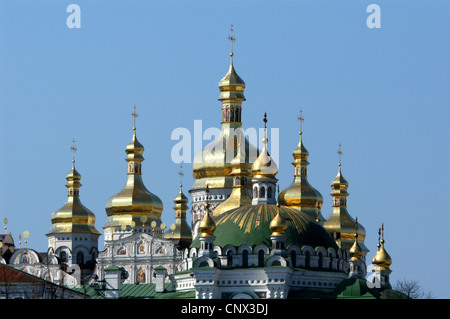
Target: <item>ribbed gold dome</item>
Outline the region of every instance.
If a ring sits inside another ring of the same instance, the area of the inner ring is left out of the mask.
[[[324,221],[325,219],[320,212],[323,202],[323,198],[320,192],[310,185],[307,178],[307,170],[309,153],[304,146],[302,140],[302,132],[300,132],[300,138],[299,143],[293,151],[294,162],[292,164],[294,167],[294,180],[289,187],[288,187],[281,192],[278,198],[278,202],[282,205],[299,209],[306,213],[316,220],[319,214],[319,221]]]
[[[134,132],[132,140],[127,146],[125,150],[127,154],[128,170],[128,177],[125,187],[117,194],[111,197],[107,202],[105,207],[108,218],[106,223],[102,228],[114,227],[124,225],[131,225],[133,220],[136,225],[142,225],[141,217],[146,215],[148,224],[152,221],[156,221],[159,225],[163,207],[163,205],[159,197],[149,191],[145,186],[142,179],[141,165],[142,166],[144,148],[138,140],[136,136],[136,132]]]
[[[67,201],[63,207],[53,213],[51,217],[52,227],[46,234],[47,236],[56,234],[67,233],[89,233],[99,235],[101,234],[95,229],[95,215],[81,203],[79,196],[79,188],[82,186],[80,182],[81,176],[75,168],[74,161],[72,168],[66,177],[67,182],[66,186],[68,189],[68,196]]]

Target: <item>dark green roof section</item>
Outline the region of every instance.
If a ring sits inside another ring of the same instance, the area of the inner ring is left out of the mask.
[[[104,267],[104,271],[120,271],[121,269],[120,267],[116,266],[110,266],[105,268]]]
[[[149,283],[147,284],[122,284],[120,292],[120,299],[195,299],[195,291],[172,291],[173,288],[172,283],[165,283],[165,291],[162,293],[158,293],[155,291],[156,285],[153,283]],[[80,293],[86,294],[89,298],[94,299],[105,299],[105,290],[97,286],[93,286],[87,285],[85,286],[79,286],[73,289]]]
[[[336,289],[337,299],[377,299],[377,293],[375,289],[369,288],[367,284],[367,280],[358,278],[348,278],[339,283]]]

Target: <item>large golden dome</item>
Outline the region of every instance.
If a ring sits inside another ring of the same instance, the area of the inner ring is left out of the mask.
[[[102,228],[114,227],[124,225],[132,225],[132,220],[137,225],[142,225],[141,217],[146,216],[147,220],[146,224],[149,225],[152,221],[156,221],[159,225],[161,222],[160,218],[163,210],[163,205],[159,197],[149,191],[145,186],[142,179],[141,165],[144,158],[143,156],[144,148],[141,143],[137,140],[136,133],[134,130],[133,138],[126,148],[128,167],[128,174],[127,181],[123,189],[117,194],[111,197],[107,202],[105,207],[108,218],[106,223]]]

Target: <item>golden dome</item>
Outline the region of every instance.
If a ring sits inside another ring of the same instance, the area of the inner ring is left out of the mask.
[[[358,224],[357,219],[356,217],[355,228],[355,239],[353,244],[349,251],[351,258],[350,260],[355,261],[360,260],[360,259],[364,252],[363,251],[357,240],[358,236]]]
[[[182,188],[182,184],[180,181],[180,190],[177,196],[175,197],[174,202],[175,205],[173,209],[175,210],[176,214],[175,224],[165,233],[165,238],[178,240],[177,245],[179,249],[183,249],[188,247],[192,241],[192,233],[190,228],[186,220],[186,212],[188,208],[187,204],[189,199],[183,194]],[[180,176],[184,175],[183,174],[180,168]]]
[[[71,171],[66,175],[67,184],[65,185],[68,189],[68,197],[65,205],[51,215],[52,228],[46,233],[46,236],[63,233],[89,233],[97,235],[101,234],[95,229],[95,215],[81,203],[79,196],[79,188],[82,186],[80,182],[81,176],[75,168],[74,160]]]
[[[264,145],[263,149],[258,157],[254,162],[251,169],[253,174],[254,178],[269,178],[274,179],[276,174],[278,173],[278,168],[275,162],[273,161],[268,152],[267,147],[268,140],[266,136],[266,130],[267,116],[265,112],[264,117],[264,137],[262,141]]]
[[[216,228],[216,225],[210,214],[209,209],[208,196],[209,198],[209,187],[207,184],[206,189],[206,196],[207,200],[206,205],[206,211],[205,215],[201,221],[198,228],[199,229],[200,237],[213,237],[213,234]]]
[[[323,198],[320,192],[310,185],[307,178],[307,167],[309,163],[307,160],[309,154],[302,142],[302,132],[300,132],[300,138],[299,143],[293,151],[294,162],[292,164],[294,167],[294,180],[289,187],[288,187],[281,192],[278,198],[278,202],[282,205],[299,209],[303,211],[315,219],[319,218],[320,222],[326,220],[320,213],[323,202]]]
[[[123,189],[117,194],[111,197],[107,202],[105,207],[108,218],[106,223],[103,228],[125,225],[131,225],[133,220],[136,225],[142,225],[140,217],[146,216],[149,223],[153,220],[159,224],[163,208],[163,205],[159,197],[149,191],[145,186],[142,179],[141,164],[142,166],[144,148],[138,140],[134,129],[132,141],[127,146],[125,150],[127,154],[128,170],[128,174],[127,181]]]
[[[240,78],[235,69],[233,64],[233,60],[231,59],[230,67],[226,75],[222,79],[219,83],[219,88],[221,93],[219,99],[220,101],[229,100],[235,100],[244,101],[246,100],[243,93],[245,89],[245,82]]]
[[[380,270],[390,270],[389,268],[392,263],[392,260],[390,256],[385,249],[384,244],[385,243],[384,238],[384,225],[382,225],[382,233],[380,229],[379,234],[381,233],[382,237],[381,241],[379,241],[378,246],[378,250],[375,256],[372,261],[372,263],[380,268]]]
[[[277,214],[271,221],[269,227],[272,232],[271,236],[284,236],[285,234],[286,228],[287,230],[288,225],[286,221],[283,217],[280,216],[279,209],[278,210]]]

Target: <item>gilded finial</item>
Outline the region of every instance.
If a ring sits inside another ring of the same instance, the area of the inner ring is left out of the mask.
[[[380,243],[381,233],[381,228],[379,228],[378,235],[378,242],[377,247],[379,251],[381,245]]]
[[[133,129],[135,132],[136,128],[136,119],[138,116],[138,114],[136,112],[136,107],[134,104],[134,110],[132,114],[130,115],[132,115],[134,119],[134,124]]]
[[[227,38],[229,39],[231,43],[231,48],[230,55],[232,58],[234,54],[233,51],[233,42],[236,40],[233,35],[233,25],[231,25],[231,33],[229,37]]]
[[[268,141],[267,136],[266,130],[267,132],[267,122],[268,122],[267,118],[267,114],[265,112],[264,114],[264,120],[263,118],[264,126],[264,137],[263,142],[265,145]]]
[[[300,109],[300,117],[299,115],[298,119],[300,122],[300,130],[299,134],[302,135],[302,124],[304,120],[304,118],[302,114],[302,109]]]
[[[280,190],[279,189],[279,185],[277,185],[277,206],[279,207],[280,206],[279,202],[278,198],[279,199]]]
[[[357,240],[358,234],[358,219],[356,216],[355,221],[355,241]]]
[[[338,152],[339,160],[339,166],[341,166],[341,160],[343,152],[342,152],[341,148],[341,144],[339,144],[339,148],[337,154]]]
[[[74,165],[75,161],[75,153],[77,150],[76,146],[75,145],[75,139],[73,139],[73,143],[71,147],[70,148],[73,154],[73,158],[72,162]]]
[[[4,225],[5,234],[6,236],[7,230],[7,226],[8,220],[5,216],[4,221],[4,223],[5,227]]]

